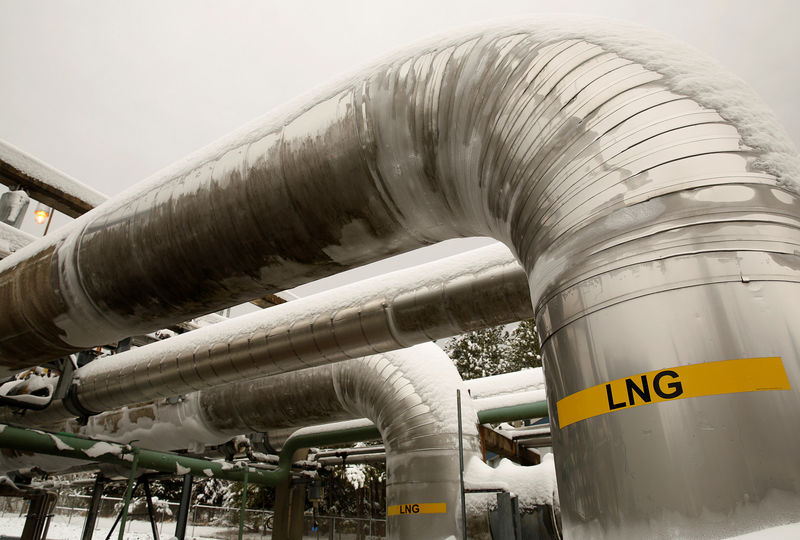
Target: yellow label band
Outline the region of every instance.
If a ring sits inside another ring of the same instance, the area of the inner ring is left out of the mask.
[[[791,389],[781,357],[768,357],[720,361],[675,367],[643,373],[597,385],[569,395],[557,402],[558,419],[560,428],[585,419],[619,410],[672,400],[729,393]]]
[[[446,513],[446,503],[409,503],[411,504],[392,505],[388,507],[387,514],[389,516],[401,515],[430,514],[439,514]]]

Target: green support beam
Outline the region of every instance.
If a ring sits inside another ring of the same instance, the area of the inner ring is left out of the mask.
[[[280,452],[278,469],[264,470],[252,467],[237,466],[231,463],[206,460],[165,452],[153,451],[129,445],[95,440],[64,433],[45,432],[40,430],[26,429],[0,424],[0,447],[89,461],[94,461],[131,466],[136,458],[137,468],[154,470],[171,474],[215,477],[226,480],[241,482],[246,478],[249,483],[274,486],[287,478],[291,472],[292,456],[297,449],[320,445],[344,444],[380,438],[380,434],[375,426],[369,426],[318,433],[303,434],[290,437]]]
[[[0,448],[5,448],[71,458],[87,461],[95,461],[132,466],[135,458],[137,468],[141,470],[154,470],[170,474],[214,477],[230,481],[243,482],[274,487],[290,476],[293,456],[298,449],[328,445],[345,444],[381,438],[378,428],[372,425],[320,432],[311,432],[292,435],[286,442],[280,452],[278,468],[271,470],[236,465],[229,462],[213,461],[165,452],[149,450],[130,445],[95,440],[68,434],[21,428],[0,424]],[[536,402],[527,404],[485,410],[478,413],[478,421],[483,424],[543,417],[548,415],[547,402]]]

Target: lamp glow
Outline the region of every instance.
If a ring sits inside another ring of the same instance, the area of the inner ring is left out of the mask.
[[[39,224],[44,224],[50,215],[51,209],[41,203],[39,203],[36,208],[34,212],[34,217],[35,221]]]

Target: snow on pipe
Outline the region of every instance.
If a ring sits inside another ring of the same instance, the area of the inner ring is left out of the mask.
[[[366,418],[375,423],[386,447],[388,507],[408,503],[445,504],[448,511],[423,516],[389,515],[388,532],[390,538],[415,538],[414,531],[425,530],[429,538],[443,538],[453,534],[460,538],[461,525],[456,390],[463,387],[461,378],[447,355],[434,344],[423,344],[406,349],[260,379],[236,383],[194,393],[177,403],[159,403],[149,407],[104,414],[91,418],[84,428],[73,422],[65,427],[86,436],[124,443],[134,440],[143,447],[165,450],[180,448],[190,440],[197,452],[206,444],[217,444],[244,432],[267,432],[277,427],[328,425],[304,428],[303,434],[339,429],[329,422]],[[466,463],[470,463],[470,473],[482,482],[528,494],[524,504],[553,504],[553,487],[547,473],[530,468],[512,467],[506,473],[493,476],[483,469],[476,427],[478,417],[469,400],[462,405]],[[485,510],[490,502],[483,497],[472,497],[470,513],[476,515]],[[501,381],[490,381],[485,387],[498,394],[509,387]],[[519,485],[533,478],[546,484],[543,490]]]
[[[400,348],[450,336],[489,325],[509,323],[532,316],[525,274],[505,246],[496,244],[434,262],[402,270],[293,301],[229,321],[212,325],[160,342],[94,361],[76,372],[80,382],[71,398],[79,410],[97,412],[116,409],[122,406],[183,394],[228,382],[269,375]],[[42,413],[30,412],[21,420],[29,425],[40,425],[75,414],[61,406],[52,406]]]
[[[0,182],[11,188],[22,188],[36,200],[74,218],[81,215],[106,201],[106,196],[5,141],[0,138]]]
[[[708,74],[687,75],[674,48],[653,53],[661,44],[637,30],[606,23],[604,32],[584,22],[545,21],[524,27],[494,29],[441,40],[387,60],[295,107],[265,117],[94,209],[58,233],[0,264],[0,362],[18,368],[187,319],[415,247],[455,236],[491,235],[511,245],[530,271],[538,260],[537,300],[568,277],[563,243],[579,254],[593,235],[585,233],[590,224],[615,229],[636,226],[605,220],[617,211],[681,189],[733,183],[761,186],[778,183],[774,175],[758,171],[766,166],[780,173],[785,143],[757,132],[744,143],[761,143],[763,149],[740,147],[741,135],[713,109],[697,103],[715,98],[713,91],[692,100],[686,97]],[[721,111],[727,118],[749,114],[764,116],[749,103]],[[691,180],[674,160],[690,160],[703,178]],[[668,74],[642,67],[637,59],[664,70],[673,60],[676,65]],[[732,154],[760,166],[753,168],[720,156]],[[628,220],[646,219],[645,207]],[[709,79],[710,89],[729,81]]]
[[[59,235],[26,248],[0,262],[0,360],[15,367],[181,320],[391,254],[453,236],[490,235],[509,245],[527,272],[543,346],[552,418],[558,423],[558,401],[581,390],[667,368],[732,359],[779,357],[790,381],[798,379],[798,334],[784,321],[800,318],[797,162],[795,149],[749,89],[685,46],[626,25],[597,20],[545,18],[524,26],[496,28],[443,39],[387,60],[292,109],[263,119],[87,214]],[[777,490],[785,501],[798,499],[800,435],[787,434],[784,426],[797,424],[800,402],[796,389],[723,394],[620,409],[555,429],[565,528],[574,535],[608,537],[712,535],[752,530],[786,518],[767,496]],[[732,445],[720,427],[736,424],[743,442]],[[741,507],[764,501],[758,520],[750,521]],[[702,450],[686,460],[671,448],[693,448],[700,441]],[[790,521],[800,520],[794,503]]]
[[[285,434],[280,443],[298,428],[357,419],[356,413],[346,407],[335,391],[334,382],[337,369],[355,370],[361,359],[343,361],[338,369],[328,365],[218,387],[185,395],[178,400],[160,401],[108,411],[88,418],[85,424],[72,419],[63,424],[55,424],[53,416],[28,414],[14,418],[16,423],[42,427],[47,426],[58,430],[125,443],[136,440],[145,448],[168,451],[188,448],[199,453],[205,446],[221,444],[237,434],[251,432],[267,432],[271,443],[276,432]],[[464,382],[467,389],[482,388],[471,404],[478,415],[486,411],[540,402],[545,400],[541,368],[517,372],[518,377],[494,376]]]
[[[37,238],[5,223],[0,222],[0,259],[4,258],[32,242]]]

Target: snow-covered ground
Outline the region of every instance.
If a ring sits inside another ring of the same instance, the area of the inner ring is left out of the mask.
[[[47,536],[47,540],[72,540],[80,537],[82,531],[83,519],[74,517],[70,520],[65,516],[58,515],[53,518]],[[800,522],[768,529],[735,537],[736,540],[786,540],[800,538]],[[187,528],[186,540],[225,540],[237,538],[238,530],[234,527],[194,526],[190,524]],[[126,528],[125,540],[150,540],[152,536],[149,521],[132,520]],[[25,516],[3,515],[0,519],[0,534],[20,536],[24,525]],[[100,517],[95,530],[95,538],[105,538],[113,523],[113,518]],[[159,534],[161,538],[169,539],[174,532],[174,523],[166,522],[160,527]],[[247,540],[271,539],[271,534],[263,535],[256,533],[244,533],[243,538]],[[312,540],[318,537],[314,536],[304,536],[304,540]],[[353,537],[355,535],[341,535],[342,539]],[[118,529],[111,538],[117,539]]]
[[[73,540],[82,536],[83,518],[72,518],[69,522],[66,516],[55,516],[49,527],[47,540]],[[238,529],[228,527],[202,526],[194,527],[190,524],[187,528],[186,540],[224,540],[237,537]],[[125,540],[152,540],[151,526],[148,521],[135,520],[129,522],[126,528]],[[25,516],[5,516],[0,518],[0,530],[2,534],[19,536],[24,528]],[[108,533],[115,518],[107,517],[102,517],[97,520],[94,538],[104,538]],[[159,532],[160,538],[169,539],[174,533],[174,523],[164,523]],[[256,534],[245,534],[244,538],[248,540],[270,539],[271,535],[263,536]],[[118,538],[118,527],[112,536],[113,540]]]
[[[63,515],[55,515],[48,530],[47,540],[74,540],[81,537],[83,524],[83,518],[74,516],[70,519]],[[190,523],[187,527],[185,540],[230,540],[238,538],[238,528],[234,526],[195,526]],[[127,522],[124,540],[152,540],[152,535],[150,522],[142,520],[135,520]],[[0,535],[20,536],[24,526],[25,516],[19,516],[6,514],[0,517]],[[114,518],[108,517],[99,517],[95,529],[94,538],[105,538],[113,524]],[[175,522],[165,522],[159,526],[159,537],[166,540],[173,538]],[[263,535],[259,533],[245,532],[243,536],[245,540],[269,540],[272,535],[268,532]],[[303,540],[315,540],[329,537],[326,531],[318,537],[316,533],[312,536],[305,535]],[[355,534],[341,534],[337,531],[336,535],[337,539],[346,540],[355,539]],[[119,537],[117,528],[111,538],[115,540]],[[376,540],[383,537],[373,536]]]

